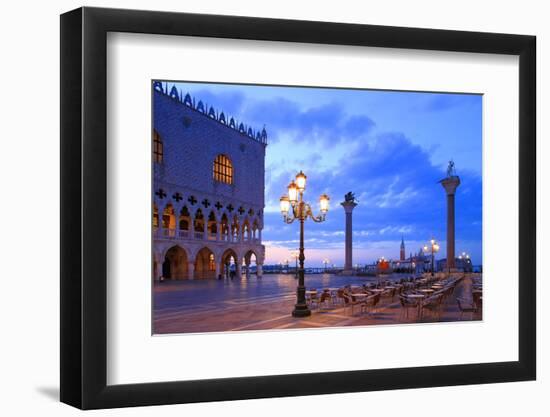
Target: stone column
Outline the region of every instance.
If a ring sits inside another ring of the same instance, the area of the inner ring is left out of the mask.
[[[159,282],[162,275],[162,267],[163,263],[159,261],[156,261],[155,264],[156,264],[154,280],[155,281]]]
[[[239,260],[236,264],[236,277],[237,279],[241,279],[242,277],[242,260]]]
[[[340,204],[344,207],[346,219],[345,234],[345,258],[344,273],[351,273],[353,270],[353,266],[352,253],[353,249],[352,236],[353,232],[352,219],[352,213],[353,209],[357,206],[357,203],[353,201],[345,201]]]
[[[204,240],[208,240],[208,220],[205,216],[203,224],[203,238]]]
[[[257,278],[261,278],[263,275],[263,264],[258,262],[257,261],[256,266],[257,274],[256,272]]]
[[[195,278],[194,275],[194,266],[195,268],[194,262],[188,262],[188,279],[193,280]]]
[[[250,263],[245,263],[245,274],[247,279],[251,278],[250,277]]]
[[[456,269],[455,260],[455,193],[456,189],[460,184],[460,180],[458,176],[450,176],[440,181],[446,192],[447,198],[447,234],[446,238],[447,252],[446,256],[447,258],[447,270]]]
[[[163,227],[162,214],[159,210],[158,219],[157,236],[157,237],[162,238],[163,236]]]
[[[220,264],[219,262],[215,262],[215,279],[218,279],[220,274]]]

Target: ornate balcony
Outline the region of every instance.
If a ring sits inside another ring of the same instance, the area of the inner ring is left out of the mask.
[[[185,240],[189,241],[206,240],[213,242],[225,242],[246,243],[261,244],[261,239],[257,237],[242,235],[244,236],[224,234],[216,234],[209,232],[206,233],[206,238],[204,231],[194,231],[166,228],[160,228],[154,227],[153,234],[154,238],[164,240]]]

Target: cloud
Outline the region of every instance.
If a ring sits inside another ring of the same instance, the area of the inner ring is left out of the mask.
[[[308,108],[301,108],[296,102],[280,97],[269,100],[249,103],[243,111],[243,118],[253,120],[260,119],[266,124],[270,142],[275,143],[281,140],[284,136],[290,136],[292,141],[299,144],[307,144],[322,145],[326,147],[332,147],[349,138],[361,137],[369,134],[375,126],[374,121],[367,116],[361,115],[348,116],[340,105],[334,102]]]

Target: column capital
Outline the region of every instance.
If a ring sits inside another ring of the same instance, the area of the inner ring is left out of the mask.
[[[439,181],[442,185],[446,191],[447,195],[454,195],[457,187],[460,185],[460,178],[457,176],[452,176],[443,179]]]
[[[339,203],[343,206],[343,207],[346,213],[351,213],[353,210],[357,205],[357,203],[350,201],[345,202],[347,201]]]

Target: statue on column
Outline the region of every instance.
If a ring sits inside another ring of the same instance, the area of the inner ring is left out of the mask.
[[[448,164],[447,171],[447,176],[448,178],[456,176],[456,173],[454,161],[451,159]]]
[[[344,198],[346,203],[356,203],[358,202],[355,197],[354,193],[350,191],[351,192],[346,193]]]

